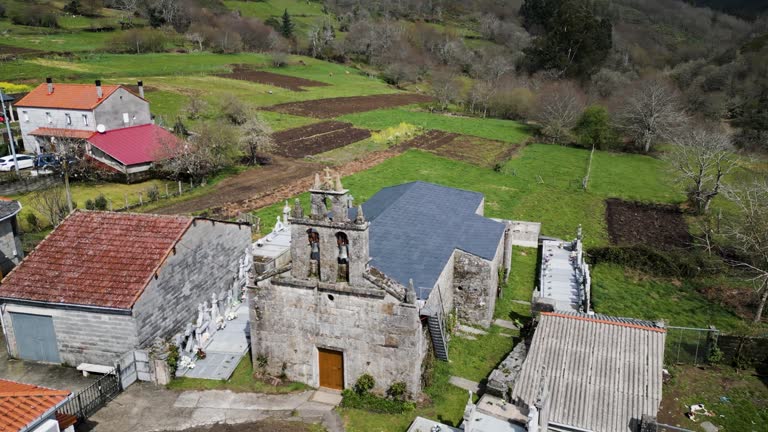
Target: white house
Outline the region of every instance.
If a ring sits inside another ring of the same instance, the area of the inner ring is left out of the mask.
[[[57,137],[87,139],[96,132],[99,125],[103,125],[105,131],[121,128],[148,124],[152,123],[149,104],[144,98],[142,81],[138,82],[138,95],[121,85],[102,85],[100,80],[95,80],[95,85],[83,84],[54,84],[51,78],[46,78],[47,83],[40,85],[15,104],[22,135],[25,152],[38,153],[50,150]]]

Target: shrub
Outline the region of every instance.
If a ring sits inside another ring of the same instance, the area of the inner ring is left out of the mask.
[[[278,68],[286,66],[288,62],[288,54],[282,51],[276,51],[271,54],[271,60],[272,66]]]
[[[585,109],[574,129],[574,132],[578,143],[587,148],[594,146],[598,149],[605,150],[614,146],[617,141],[616,134],[611,125],[610,115],[605,107],[598,105],[592,105]]]
[[[343,398],[341,404],[342,407],[349,408],[353,408],[365,410],[376,413],[389,414],[400,414],[414,409],[415,407],[412,402],[401,400],[389,399],[377,396],[370,393],[359,394],[356,390],[345,389],[342,393]]]
[[[95,198],[93,202],[94,208],[97,210],[107,210],[108,206],[108,201],[104,195],[102,194],[101,194]]]
[[[152,187],[147,189],[147,193],[148,201],[151,201],[150,202],[159,200],[160,196],[160,194],[159,189],[155,186]]]
[[[387,396],[395,400],[402,400],[406,399],[407,393],[407,383],[399,381],[392,384],[387,390]]]
[[[713,345],[710,350],[707,358],[707,362],[710,364],[718,364],[722,361],[724,357],[724,353],[721,351],[717,345]]]
[[[12,16],[12,20],[13,24],[39,27],[58,28],[58,23],[57,16],[49,9],[43,6],[38,5],[19,8]]]
[[[0,4],[0,18],[4,18],[6,15],[6,7],[2,4]]]
[[[168,354],[166,361],[169,369],[170,376],[175,379],[177,368],[178,368],[178,364],[180,357],[179,347],[173,344],[170,344]]]
[[[611,246],[588,249],[588,257],[593,265],[603,262],[616,264],[622,266],[639,270],[651,275],[675,277],[693,277],[705,272],[715,273],[722,270],[723,263],[699,251],[689,251],[672,249],[663,251],[643,245],[636,245],[632,246]]]
[[[95,210],[95,206],[93,200],[89,199],[87,199],[85,203],[85,208],[88,210]]]
[[[354,386],[354,390],[357,394],[362,395],[368,394],[375,386],[376,383],[374,378],[369,374],[362,374],[357,380]]]
[[[108,51],[115,53],[134,53],[139,54],[153,52],[164,52],[168,41],[166,34],[159,30],[149,29],[132,29],[121,33],[113,37],[108,44]]]
[[[40,221],[36,214],[31,212],[30,212],[26,214],[25,219],[28,226],[31,231],[36,232],[40,230],[41,228]]]

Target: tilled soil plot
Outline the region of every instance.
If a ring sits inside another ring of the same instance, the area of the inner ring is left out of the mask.
[[[44,52],[42,51],[33,49],[0,44],[0,55],[11,55],[36,54],[40,54]]]
[[[413,148],[428,150],[434,150],[453,141],[453,140],[460,135],[454,133],[450,133],[437,130],[429,130],[423,134],[406,141],[402,142],[396,146],[396,150],[405,150]]]
[[[256,70],[246,65],[234,65],[232,72],[224,74],[217,74],[217,76],[225,78],[254,82],[270,85],[287,89],[294,91],[305,91],[304,87],[313,87],[328,86],[329,84],[317,81],[263,71]]]
[[[656,248],[673,247],[684,247],[690,244],[691,239],[681,210],[676,206],[656,204],[646,204],[615,199],[608,199],[606,215],[607,226],[610,239],[613,244],[622,245],[642,244]]]
[[[333,98],[278,104],[264,109],[300,116],[319,118],[331,118],[349,114],[418,103],[432,101],[430,96],[408,93],[406,94],[394,94],[348,97]]]
[[[284,156],[298,158],[321,153],[356,142],[371,136],[370,131],[362,129],[354,128],[351,124],[338,122],[324,122],[319,124],[305,126],[298,128],[280,132],[273,136],[277,148],[276,153]]]
[[[285,130],[272,134],[272,137],[275,142],[279,144],[287,143],[295,140],[309,137],[351,127],[351,124],[337,121],[325,121],[295,128]]]

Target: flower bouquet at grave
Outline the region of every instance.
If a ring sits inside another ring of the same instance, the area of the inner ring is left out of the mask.
[[[203,350],[202,348],[198,348],[196,355],[196,357],[198,360],[202,360],[206,358],[206,354]]]

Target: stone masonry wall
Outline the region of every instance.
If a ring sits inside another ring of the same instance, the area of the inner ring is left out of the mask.
[[[23,252],[20,239],[14,234],[19,229],[13,225],[17,224],[16,216],[14,216],[0,222],[0,271],[2,271],[2,275],[6,275],[20,262],[23,257]]]
[[[358,226],[352,223],[334,223],[329,221],[297,220],[291,219],[291,237],[292,274],[296,279],[307,278],[309,274],[309,267],[310,247],[307,230],[311,228],[318,232],[320,239],[320,277],[323,282],[336,283],[338,273],[338,248],[336,234],[342,232],[347,235],[349,241],[348,250],[349,272],[350,284],[355,285],[366,284],[362,277],[369,259],[369,236],[367,228],[368,224]]]
[[[368,373],[375,377],[377,389],[383,391],[396,381],[405,381],[409,391],[415,393],[421,391],[421,366],[428,342],[415,306],[401,303],[381,290],[375,297],[315,287],[291,286],[275,280],[259,282],[259,287],[248,290],[251,319],[252,352],[255,364],[259,355],[268,357],[270,373],[279,373],[284,363],[289,379],[303,382],[313,386],[319,386],[318,347],[344,352],[344,388],[351,387],[360,375]]]
[[[499,283],[498,272],[503,256],[503,240],[498,245],[494,261],[489,261],[460,250],[456,250],[454,264],[453,290],[459,319],[469,323],[486,327],[490,326],[493,318]]]
[[[45,308],[13,304],[7,304],[3,316],[3,321],[6,325],[6,332],[12,356],[18,357],[18,350],[16,346],[10,314],[11,312],[37,315],[52,316],[61,361],[65,364],[75,366],[83,362],[106,365],[112,365],[120,355],[137,347],[137,337],[136,328],[133,318],[129,315],[118,315],[105,313]]]
[[[158,337],[168,337],[184,329],[185,324],[193,321],[197,315],[197,305],[206,300],[210,301],[212,292],[219,295],[230,289],[238,273],[239,265],[238,261],[245,253],[251,241],[251,232],[249,226],[200,219],[196,219],[193,224],[183,236],[176,248],[159,270],[157,278],[152,280],[134,306],[140,347],[145,347]]]

